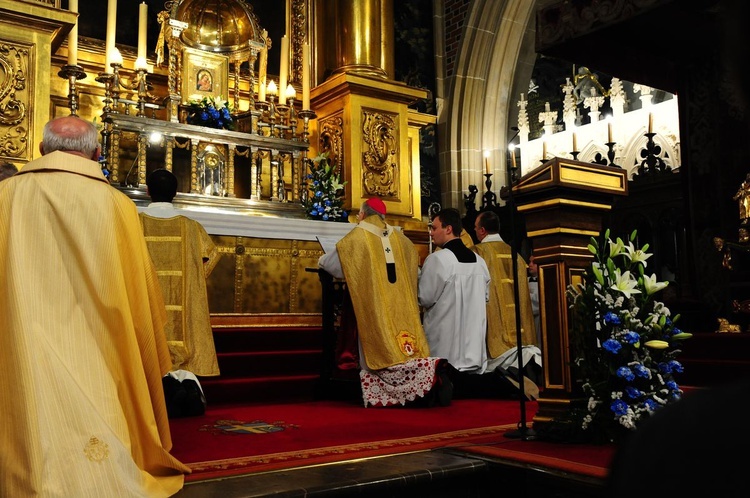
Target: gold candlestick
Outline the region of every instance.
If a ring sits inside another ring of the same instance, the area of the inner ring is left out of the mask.
[[[69,65],[64,65],[58,73],[59,76],[68,80],[69,91],[68,94],[68,102],[71,115],[77,115],[78,105],[78,101],[76,87],[77,80],[81,80],[86,78],[86,74],[81,66],[67,64]]]

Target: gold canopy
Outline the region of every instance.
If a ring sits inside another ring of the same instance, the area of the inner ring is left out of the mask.
[[[187,27],[182,33],[181,38],[183,43],[190,47],[202,50],[228,54],[248,48],[249,42],[263,42],[261,28],[251,6],[243,0],[183,0],[178,7],[174,19],[187,23]]]

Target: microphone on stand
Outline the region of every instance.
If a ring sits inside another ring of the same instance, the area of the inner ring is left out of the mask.
[[[136,156],[124,179],[121,183],[121,187],[126,187],[130,186],[128,182],[130,176],[138,160],[139,156],[140,155],[136,155]]]
[[[526,410],[525,375],[523,361],[523,351],[520,308],[520,300],[518,276],[518,235],[516,231],[516,207],[513,192],[513,187],[515,180],[515,168],[509,168],[508,171],[511,176],[508,191],[508,204],[510,208],[510,219],[512,239],[510,244],[512,264],[514,301],[515,302],[516,348],[520,408],[520,419],[516,431],[507,431],[504,436],[510,438],[516,438],[527,441],[536,439],[536,432],[526,424]],[[511,127],[515,134],[508,143],[508,149],[519,133],[519,127]]]

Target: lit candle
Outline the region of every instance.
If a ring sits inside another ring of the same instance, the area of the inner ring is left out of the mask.
[[[310,48],[308,43],[304,43],[302,50],[302,110],[310,110]]]
[[[286,100],[292,99],[296,99],[296,91],[292,84],[290,82],[286,88],[285,95]]]
[[[490,168],[488,160],[490,152],[486,150],[484,153],[485,163],[485,168],[486,174],[490,174]]]
[[[121,66],[123,65],[123,58],[118,48],[114,47],[111,58],[111,63],[114,64]]]
[[[277,87],[276,83],[272,80],[270,80],[267,86],[267,92],[270,97],[276,96],[277,92]]]
[[[546,133],[542,138],[542,159],[545,160],[546,160],[547,152],[547,148]]]
[[[143,1],[139,6],[139,17],[138,40],[138,44],[137,57],[146,60],[147,56],[147,27],[148,5]]]
[[[287,85],[287,81],[289,65],[289,39],[285,34],[281,40],[281,56],[280,61],[279,84],[279,88],[285,89]],[[279,95],[279,104],[285,104],[286,99],[286,95]]]
[[[115,47],[116,24],[117,4],[117,0],[108,0],[107,15],[107,24],[105,44],[105,72],[110,73],[112,72],[111,65]]]
[[[145,57],[137,57],[134,66],[135,69],[138,70],[142,69],[143,70],[148,70],[148,65],[147,61]]]
[[[510,150],[512,168],[516,169],[516,163],[515,148],[516,148],[515,144],[511,144],[510,146],[509,144],[509,152]]]
[[[574,130],[572,134],[572,138],[573,152],[578,151],[577,146],[577,135],[575,131]]]
[[[76,18],[76,22],[70,32],[68,38],[68,65],[77,65],[78,59],[77,60],[78,42],[78,22]],[[70,12],[78,13],[78,0],[69,0],[69,8]]]
[[[649,115],[648,126],[648,133],[653,133],[653,115],[650,111]]]
[[[608,141],[609,143],[613,143],[613,130],[612,125],[613,127],[611,120],[608,123]]]

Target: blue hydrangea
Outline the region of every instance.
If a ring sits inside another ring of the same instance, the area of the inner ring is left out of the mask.
[[[614,354],[619,353],[622,347],[621,343],[619,341],[612,339],[608,339],[601,345],[604,349]]]
[[[617,377],[623,378],[624,379],[628,381],[631,381],[635,379],[635,376],[632,370],[628,367],[623,366],[623,367],[618,368],[616,372]]]
[[[613,413],[617,416],[622,416],[627,415],[629,407],[627,403],[619,399],[616,399],[611,403],[610,408]]]

